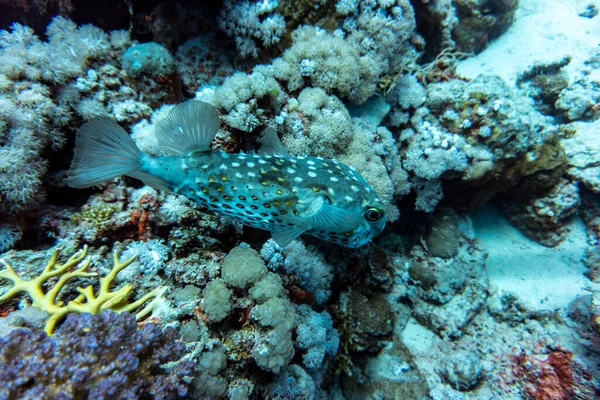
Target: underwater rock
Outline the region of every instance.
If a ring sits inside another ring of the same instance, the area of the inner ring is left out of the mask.
[[[4,337],[14,330],[20,328],[28,328],[38,332],[43,329],[46,323],[48,317],[48,313],[37,308],[31,306],[20,310],[13,311],[5,317],[0,319],[0,337]]]
[[[489,314],[495,319],[500,322],[505,322],[514,327],[518,326],[532,316],[532,311],[522,304],[517,296],[511,293],[500,291],[502,292],[495,293],[487,298],[487,306]]]
[[[566,236],[568,232],[568,223],[571,217],[578,211],[581,201],[577,184],[573,183],[565,179],[561,179],[557,185],[548,193],[544,196],[521,202],[515,199],[508,199],[500,202],[501,209],[513,225],[520,229],[526,236],[537,242],[550,247],[557,246]]]
[[[151,42],[146,43],[135,44],[127,49],[122,56],[122,64],[124,69],[136,87],[146,92],[145,100],[152,108],[165,103],[176,103],[183,100],[179,75],[177,73],[172,55],[165,47],[157,43]]]
[[[368,257],[368,264],[370,268],[370,277],[374,282],[374,286],[387,291],[391,287],[392,281],[391,283],[392,274],[390,273],[391,263],[389,256],[383,248],[374,245]]]
[[[465,0],[429,1],[423,0],[417,2],[413,2],[417,24],[417,31],[425,40],[427,44],[425,53],[428,59],[434,58],[442,50],[448,48],[454,48],[459,51],[464,52],[478,53],[485,49],[493,39],[497,38],[508,29],[514,19],[516,10],[519,3],[517,0]]]
[[[217,86],[223,83],[224,79],[235,72],[234,64],[235,54],[224,51],[217,37],[212,36],[200,36],[189,40],[179,46],[175,55],[175,65],[181,78],[184,92],[187,96],[192,96],[202,85],[213,85]]]
[[[404,345],[397,340],[384,347],[376,356],[358,358],[352,377],[346,374],[342,375],[341,388],[345,399],[356,400],[376,398],[393,399],[416,399],[427,398],[429,392],[427,382],[415,364],[413,357]]]
[[[452,37],[455,41],[457,46],[461,51],[478,53],[488,46],[491,41],[499,36],[506,31],[514,19],[515,14],[519,1],[517,0],[452,0],[452,5],[456,11],[457,22],[452,29]]]
[[[568,121],[592,121],[597,120],[600,115],[600,93],[599,89],[600,85],[600,77],[597,72],[600,66],[600,53],[595,53],[576,69],[572,69],[570,75],[570,85],[561,91],[558,98],[555,103],[555,107],[561,116]]]
[[[337,309],[335,313],[336,319],[342,321],[346,328],[339,329],[343,336],[345,332],[347,337],[340,339],[347,344],[347,349],[353,352],[358,352],[367,351],[372,352],[377,351],[386,344],[385,342],[392,331],[394,318],[391,307],[386,298],[381,294],[376,294],[368,295],[360,292],[360,288],[353,288],[340,294],[340,299],[337,305]]]
[[[571,320],[584,326],[590,326],[592,315],[593,295],[582,295],[575,298],[569,305],[567,311],[567,315]]]
[[[600,198],[593,193],[587,193],[582,190],[582,206],[581,215],[586,226],[587,240],[588,244],[593,246],[600,243]]]
[[[473,352],[463,351],[459,351],[447,356],[442,364],[442,369],[438,373],[455,389],[461,391],[467,391],[471,390],[483,379],[484,375],[481,357],[477,354]]]
[[[585,255],[582,261],[587,267],[589,269],[584,273],[591,281],[596,283],[600,283],[600,245],[596,244],[595,246],[591,246],[586,250]]]
[[[427,250],[435,257],[449,258],[455,256],[458,252],[460,245],[460,241],[461,235],[458,227],[458,223],[456,213],[452,208],[443,208],[436,211],[433,215],[429,233],[425,238],[425,242],[427,246]]]
[[[137,78],[147,75],[156,77],[162,75],[168,75],[173,73],[175,69],[173,58],[168,50],[160,44],[152,42],[136,44],[127,49],[122,56],[122,65],[126,72],[130,77]]]
[[[575,133],[560,140],[566,154],[568,167],[567,172],[568,177],[575,181],[580,182],[588,189],[596,193],[600,193],[600,119],[592,123],[576,122],[569,125]]]
[[[535,100],[535,107],[542,113],[548,115],[555,115],[559,113],[555,106],[555,104],[563,90],[569,86],[569,76],[562,68],[571,62],[571,57],[566,57],[556,62],[537,64],[527,71],[521,74],[517,80],[517,84],[520,88],[525,90],[529,96]]]
[[[409,287],[409,296],[413,307],[412,314],[419,322],[445,338],[457,337],[461,335],[463,330],[468,324],[484,307],[487,296],[488,281],[484,271],[486,253],[475,243],[467,243],[462,245],[455,257],[447,259],[429,256],[425,249],[419,245],[413,248],[410,255],[412,261],[408,271],[410,278],[407,283]]]
[[[549,120],[537,113],[529,101],[518,96],[499,77],[483,75],[469,82],[456,79],[428,85],[426,101],[422,107],[416,110],[410,120],[410,127],[401,132],[400,139],[405,149],[401,154],[403,166],[418,178],[430,181],[441,180],[446,201],[456,208],[471,209],[488,201],[497,193],[507,190],[518,185],[526,188],[527,192],[546,190],[553,186],[564,170],[565,157],[559,142],[557,130],[549,124]]]

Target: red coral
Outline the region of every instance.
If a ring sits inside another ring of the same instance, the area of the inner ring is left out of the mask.
[[[297,303],[308,304],[312,304],[314,301],[314,296],[311,292],[307,291],[299,286],[294,284],[290,284],[287,288],[289,292],[290,299]]]
[[[193,312],[194,316],[200,321],[202,321],[207,324],[211,322],[207,315],[205,313],[201,305],[200,305],[196,307]]]
[[[513,373],[517,376],[521,377],[523,381],[523,389],[529,398],[537,400],[567,400],[573,398],[574,394],[573,386],[574,384],[574,365],[572,352],[562,350],[558,350],[547,354],[544,358],[534,355],[521,354],[514,357]]]
[[[239,153],[241,149],[241,145],[240,138],[227,131],[220,130],[216,135],[212,142],[211,147],[216,150],[219,149],[224,151],[228,153]]]
[[[150,214],[148,210],[140,209],[132,210],[130,222],[136,227],[137,239],[140,240],[145,240],[149,238],[151,233],[151,228],[149,222],[149,216]]]
[[[247,307],[242,309],[239,318],[239,322],[241,326],[245,325],[249,318],[249,315],[252,307]]]
[[[7,316],[12,312],[16,310],[15,309],[11,307],[5,309],[4,308],[0,308],[0,318],[3,318]]]

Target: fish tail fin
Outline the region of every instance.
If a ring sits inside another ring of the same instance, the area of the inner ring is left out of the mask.
[[[77,131],[75,153],[66,181],[69,186],[76,188],[86,188],[120,176],[126,174],[130,174],[139,171],[142,153],[125,130],[114,121],[108,118],[99,118],[85,124]]]

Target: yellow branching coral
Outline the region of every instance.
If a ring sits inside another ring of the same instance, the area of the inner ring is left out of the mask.
[[[0,262],[7,268],[0,271],[0,279],[11,281],[14,285],[0,297],[0,303],[12,298],[21,293],[27,293],[32,301],[31,305],[47,312],[49,316],[44,330],[51,335],[56,323],[70,313],[89,313],[96,314],[106,309],[110,309],[116,312],[131,312],[151,300],[149,304],[136,314],[136,320],[142,318],[152,311],[158,299],[167,291],[165,287],[156,288],[132,303],[127,303],[128,297],[134,286],[128,283],[116,290],[111,291],[110,287],[118,273],[132,263],[137,258],[134,256],[123,262],[119,262],[118,251],[113,252],[114,263],[112,270],[104,277],[99,277],[99,287],[96,294],[91,285],[83,288],[76,288],[80,295],[66,304],[58,298],[61,290],[70,279],[78,277],[92,277],[98,274],[86,271],[91,262],[90,257],[86,258],[88,247],[84,247],[73,255],[63,264],[58,263],[59,252],[55,251],[52,257],[40,275],[31,280],[26,280],[20,277],[8,262],[0,258]],[[52,277],[58,277],[58,281],[49,290],[44,291],[43,285]],[[69,270],[73,267],[78,267],[77,269]]]

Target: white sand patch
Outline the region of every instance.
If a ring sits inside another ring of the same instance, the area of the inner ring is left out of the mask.
[[[587,247],[585,227],[580,218],[574,218],[570,224],[570,232],[564,242],[553,248],[543,246],[529,239],[511,225],[498,210],[490,206],[486,206],[476,212],[472,216],[477,238],[482,242],[489,255],[486,266],[491,288],[515,294],[523,304],[533,310],[553,310],[565,307],[577,296],[590,293],[584,289],[591,287],[592,283],[582,274],[587,270],[581,261]]]
[[[517,11],[515,20],[507,32],[491,43],[489,47],[476,56],[459,63],[457,74],[467,78],[474,78],[480,74],[494,74],[500,76],[509,84],[513,84],[519,74],[537,63],[558,61],[567,55],[574,58],[565,71],[570,72],[578,70],[583,62],[600,51],[600,16],[586,18],[578,15],[589,3],[600,7],[600,0],[585,1],[581,0],[522,0]]]

